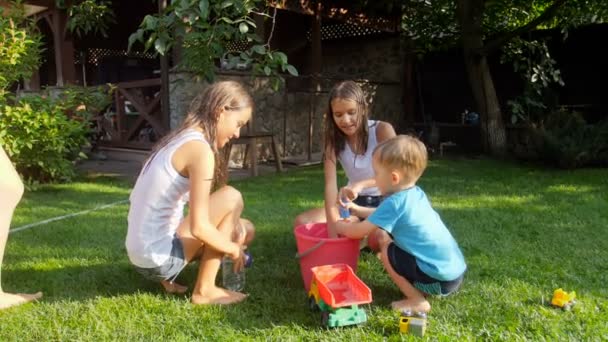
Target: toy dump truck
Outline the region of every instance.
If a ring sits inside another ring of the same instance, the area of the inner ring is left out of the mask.
[[[314,267],[311,270],[313,275],[309,292],[309,307],[313,310],[321,310],[321,324],[330,328],[359,324],[367,321],[367,316],[364,310],[358,305],[370,303],[372,300],[371,290],[367,287],[365,283],[358,278],[350,266],[343,264],[334,264]]]

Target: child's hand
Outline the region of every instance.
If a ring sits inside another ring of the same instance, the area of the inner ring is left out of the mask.
[[[328,222],[327,225],[328,238],[335,238],[339,235],[338,234],[336,231],[336,223],[338,222]]]
[[[362,207],[358,205],[353,202],[348,202],[347,204],[346,202],[345,208],[347,208],[351,214],[351,217],[364,217],[364,215],[361,215],[361,209]]]
[[[338,202],[337,204],[342,206],[346,206],[346,204],[351,202],[357,198],[358,194],[361,190],[356,186],[351,187],[345,186],[347,187],[343,187],[339,190],[338,197]]]
[[[236,272],[241,271],[245,266],[245,256],[244,251],[246,247],[247,246],[240,246],[236,244],[235,244],[238,248],[238,252],[236,253],[227,253],[227,256],[231,258],[233,261],[233,270]]]
[[[348,231],[348,227],[350,218],[342,220],[335,222],[334,227],[336,234],[339,235],[347,236],[346,232]]]

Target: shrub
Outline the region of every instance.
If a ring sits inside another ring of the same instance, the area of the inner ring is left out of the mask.
[[[527,131],[527,136],[524,140],[524,147],[520,146],[515,150],[516,156],[528,159],[535,159],[564,168],[575,168],[589,166],[608,166],[608,119],[593,125],[587,124],[580,114],[561,110],[553,113],[541,124],[537,126],[530,126]]]
[[[55,101],[47,97],[30,95],[20,99],[12,105],[5,102],[0,104],[0,143],[5,149],[15,164],[18,171],[28,184],[55,181],[67,181],[73,178],[75,174],[74,162],[84,156],[80,149],[88,143],[86,138],[89,128],[88,120],[78,120],[70,119],[67,114],[68,108],[59,100]]]

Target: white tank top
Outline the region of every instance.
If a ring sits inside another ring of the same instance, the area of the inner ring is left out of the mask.
[[[128,216],[128,231],[125,245],[130,260],[134,265],[144,268],[153,268],[161,265],[169,258],[172,247],[172,242],[177,229],[184,216],[184,204],[188,202],[190,185],[189,179],[182,176],[176,171],[171,162],[174,152],[185,143],[193,140],[206,141],[202,133],[189,129],[178,135],[165,146],[159,150],[155,156],[145,164],[130,195],[130,206]]]
[[[348,179],[348,186],[352,185],[353,183],[372,178],[374,178],[374,173],[372,165],[372,154],[377,144],[376,127],[377,129],[377,121],[373,120],[368,120],[368,134],[369,132],[367,148],[364,155],[355,155],[348,144],[346,142],[344,149],[339,153],[338,158],[345,172]],[[377,187],[370,187],[362,190],[360,195],[371,196],[379,196],[380,192]]]

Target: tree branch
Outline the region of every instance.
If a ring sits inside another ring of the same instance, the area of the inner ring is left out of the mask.
[[[535,28],[539,25],[555,16],[561,6],[565,4],[567,0],[555,0],[551,6],[547,8],[544,12],[535,19],[531,21],[527,24],[509,32],[504,33],[490,39],[484,46],[484,48],[479,51],[480,55],[486,55],[490,54],[497,49],[501,47],[508,41],[515,37],[527,32]]]
[[[271,39],[272,39],[275,27],[276,19],[277,9],[275,6],[274,11],[272,18],[272,24],[271,31],[268,38],[267,43],[265,44],[269,49],[270,47]]]

